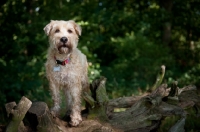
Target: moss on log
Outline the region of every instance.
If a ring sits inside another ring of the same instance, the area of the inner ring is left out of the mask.
[[[31,106],[32,102],[28,99],[26,97],[22,97],[17,106],[15,102],[12,102],[5,105],[8,115],[12,116],[11,120],[6,129],[6,132],[23,132],[27,131],[22,121],[25,116],[26,113]]]
[[[57,117],[54,117],[50,112],[46,103],[42,102],[34,102],[30,109],[27,106],[28,112],[25,117],[29,123],[28,126],[31,130],[41,132],[106,132],[137,132],[144,131],[142,132],[153,131],[157,131],[162,130],[165,121],[169,120],[169,117],[174,117],[177,119],[169,126],[165,130],[174,132],[185,131],[185,127],[187,118],[188,117],[187,110],[193,108],[196,113],[195,117],[200,115],[200,98],[197,93],[197,89],[195,86],[191,85],[180,88],[178,86],[178,82],[175,81],[169,88],[166,84],[161,84],[164,76],[165,70],[165,66],[161,66],[161,71],[158,75],[155,83],[152,88],[150,93],[146,93],[140,96],[125,97],[109,100],[107,95],[105,86],[106,82],[106,78],[102,77],[93,81],[90,86],[91,93],[83,93],[83,97],[87,103],[87,111],[84,115],[83,121],[76,127],[70,127],[67,121],[65,121]],[[7,113],[15,115],[12,121],[8,125],[6,130],[10,132],[13,130],[17,130],[22,129],[21,131],[28,131],[28,129],[23,129],[24,128],[22,120],[23,116],[18,116],[15,107],[20,108],[20,103],[17,105],[13,102],[6,105]],[[115,112],[115,108],[124,108],[124,111],[119,112]],[[11,130],[10,126],[14,126]]]

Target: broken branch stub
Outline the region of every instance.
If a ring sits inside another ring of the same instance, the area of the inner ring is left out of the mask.
[[[155,90],[158,86],[160,86],[164,77],[165,73],[165,65],[162,65],[160,71],[157,76],[156,80],[152,88],[151,89],[151,90]]]
[[[25,115],[30,107],[31,107],[32,103],[29,99],[23,96],[19,102],[17,106],[16,103],[11,102],[11,103],[6,104],[6,109],[8,113],[8,114],[12,114],[12,118],[6,129],[6,132],[16,132],[14,131],[22,132],[26,131],[22,121],[25,116]],[[15,107],[16,105],[16,109]]]
[[[103,121],[107,121],[108,119],[106,114],[106,110],[107,104],[109,100],[107,95],[105,86],[106,80],[106,78],[105,77],[101,77],[98,79],[94,80],[90,86],[91,93],[91,97],[89,94],[85,93],[84,92],[83,97],[88,104],[90,104],[91,107],[88,108],[89,111],[88,118],[92,119],[97,118],[98,118]]]

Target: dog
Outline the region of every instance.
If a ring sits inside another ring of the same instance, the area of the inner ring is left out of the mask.
[[[71,120],[69,123],[73,126],[77,126],[82,121],[81,112],[81,96],[83,90],[88,88],[88,79],[87,70],[88,66],[86,56],[77,48],[78,44],[79,36],[81,36],[82,29],[79,25],[72,20],[67,21],[59,20],[51,20],[49,24],[44,27],[44,30],[49,39],[50,47],[49,45],[47,56],[47,60],[45,65],[46,69],[46,75],[49,82],[49,85],[53,101],[53,106],[51,110],[56,116],[59,115],[60,105],[61,100],[60,97],[60,90],[63,89],[66,100],[67,108],[66,112],[69,113]]]

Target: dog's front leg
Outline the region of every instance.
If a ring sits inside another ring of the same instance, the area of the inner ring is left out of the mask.
[[[82,93],[81,89],[81,85],[77,85],[76,83],[75,87],[71,88],[71,95],[72,99],[71,103],[70,107],[71,105],[71,111],[70,116],[71,120],[70,124],[73,126],[77,126],[82,120],[81,113],[81,91]]]
[[[60,96],[59,85],[55,83],[52,81],[50,81],[50,89],[53,101],[53,107],[51,109],[52,115],[53,113],[55,117],[56,116],[59,114],[60,106]]]

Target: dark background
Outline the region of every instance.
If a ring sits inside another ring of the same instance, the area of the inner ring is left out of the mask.
[[[0,75],[0,122],[6,123],[4,104],[11,101],[18,101],[23,95],[34,101],[39,100],[51,104],[51,100],[48,89],[48,83],[46,79],[44,66],[48,45],[48,40],[43,30],[44,26],[52,20],[74,20],[81,25],[83,31],[79,43],[79,49],[86,54],[90,65],[89,70],[90,81],[99,76],[105,76],[107,79],[107,91],[110,98],[115,98],[121,96],[137,95],[142,93],[152,86],[161,65],[166,65],[166,73],[164,82],[169,84],[173,81],[177,80],[180,87],[190,84],[195,84],[198,88],[200,85],[200,25],[200,0],[106,0],[6,0],[1,0],[0,5]]]

